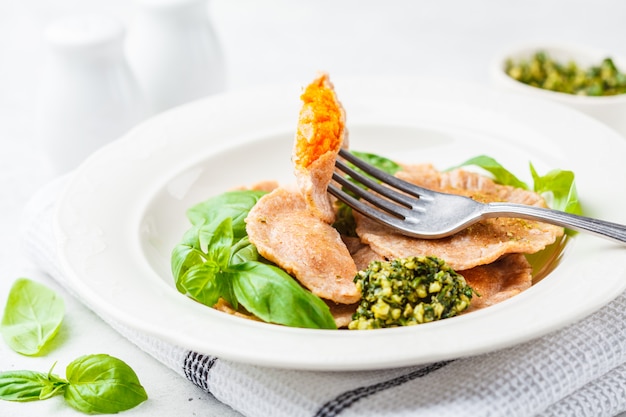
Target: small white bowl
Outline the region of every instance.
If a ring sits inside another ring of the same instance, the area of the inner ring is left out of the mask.
[[[543,51],[554,61],[565,64],[574,61],[581,69],[599,65],[604,58],[610,57],[621,72],[626,72],[626,60],[609,52],[578,46],[562,44],[527,44],[510,49],[499,55],[493,60],[490,66],[490,76],[495,86],[504,91],[526,94],[560,103],[585,113],[603,122],[613,128],[626,137],[626,94],[607,96],[583,96],[551,91],[528,85],[518,81],[506,74],[505,69],[506,61],[510,59],[517,61],[524,59],[530,59],[537,51]]]

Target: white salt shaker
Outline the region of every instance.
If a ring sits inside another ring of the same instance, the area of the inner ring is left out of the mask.
[[[99,148],[122,135],[148,115],[146,102],[125,58],[123,45],[124,27],[116,18],[98,15],[83,15],[62,18],[51,23],[44,32],[48,55],[42,78],[38,123],[42,145],[49,156],[54,170],[58,173],[63,173],[75,167],[89,155]]]
[[[217,38],[210,20],[207,0],[136,0],[137,12],[130,26],[126,46],[127,54],[130,64],[155,112],[159,112],[184,103],[225,90],[225,72],[223,55]]]

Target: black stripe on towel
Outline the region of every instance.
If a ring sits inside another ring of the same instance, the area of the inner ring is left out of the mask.
[[[209,393],[208,380],[208,375],[210,370],[218,358],[211,356],[203,355],[189,350],[184,362],[184,373],[187,379],[200,388]]]
[[[443,361],[434,363],[411,372],[382,382],[367,386],[357,388],[353,390],[345,392],[341,394],[332,400],[324,404],[316,413],[313,417],[336,417],[344,410],[348,408],[361,399],[368,397],[382,391],[398,386],[415,379],[423,377],[447,365],[450,361]]]

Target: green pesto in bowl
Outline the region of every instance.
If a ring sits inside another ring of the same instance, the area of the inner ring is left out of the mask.
[[[505,63],[505,72],[512,78],[525,84],[546,90],[576,95],[591,96],[611,96],[626,93],[626,73],[620,71],[612,59],[608,56],[596,65],[584,67],[572,60],[559,62],[544,51],[537,51],[528,59],[507,59]]]

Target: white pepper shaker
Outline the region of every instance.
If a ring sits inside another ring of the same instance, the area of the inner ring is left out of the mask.
[[[89,155],[107,143],[121,136],[147,116],[149,111],[144,98],[125,58],[123,45],[124,27],[116,18],[98,15],[81,15],[62,18],[51,23],[44,32],[48,55],[41,80],[41,92],[38,115],[38,127],[43,147],[50,158],[52,167],[58,173],[63,173],[77,166]]]
[[[156,113],[184,103],[225,90],[225,74],[224,61],[219,43],[210,20],[207,0],[136,0],[137,12],[130,26],[126,46],[127,54],[130,64]]]

